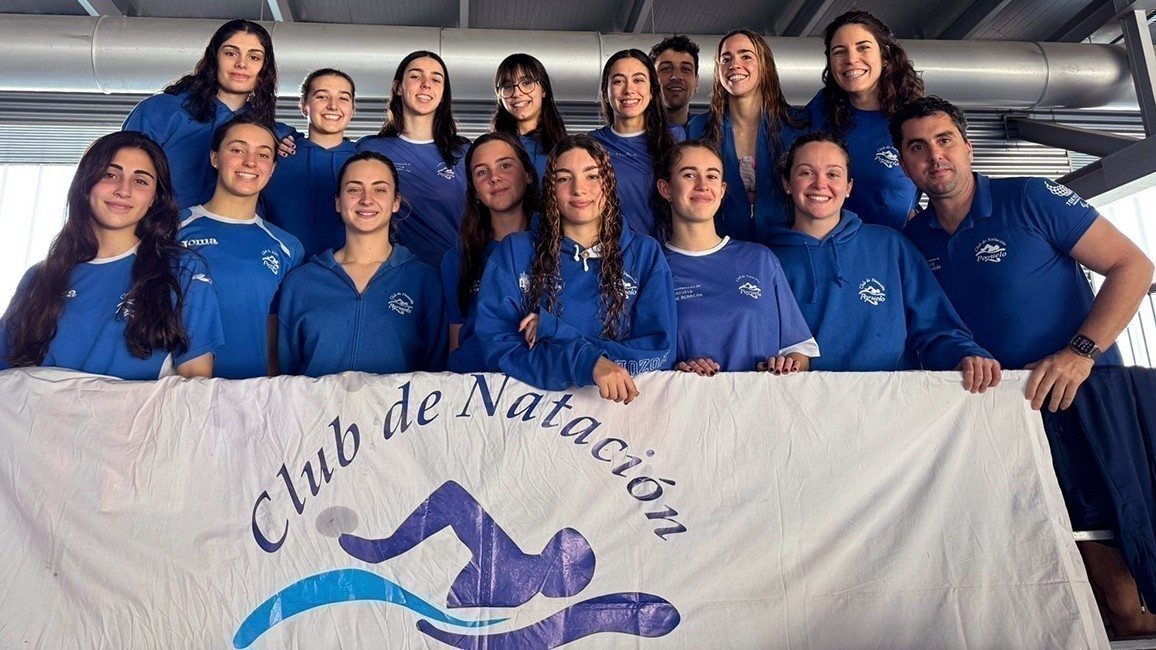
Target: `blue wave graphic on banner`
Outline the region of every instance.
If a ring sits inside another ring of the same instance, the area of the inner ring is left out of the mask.
[[[341,602],[364,601],[380,601],[400,605],[426,618],[446,624],[468,628],[479,628],[505,622],[505,618],[481,621],[463,620],[444,613],[437,607],[388,579],[361,569],[339,569],[307,577],[284,588],[257,607],[242,623],[234,637],[233,644],[235,648],[247,648],[261,635],[282,621],[310,609]]]
[[[424,620],[418,622],[418,628],[421,632],[450,646],[464,650],[522,650],[526,648],[553,649],[593,634],[611,632],[624,633],[642,637],[659,637],[671,632],[680,623],[680,614],[672,604],[660,597],[643,593],[615,593],[588,599],[565,608],[538,622],[516,630],[486,635],[464,635],[439,629]]]

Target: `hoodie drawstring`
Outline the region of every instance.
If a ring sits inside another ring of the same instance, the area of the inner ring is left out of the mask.
[[[584,272],[589,272],[588,261],[591,258],[601,258],[601,244],[596,244],[587,249],[583,250],[579,244],[575,244],[574,259],[575,262],[582,262]]]

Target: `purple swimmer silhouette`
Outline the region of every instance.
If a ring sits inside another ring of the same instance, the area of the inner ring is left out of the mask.
[[[461,542],[471,551],[472,557],[456,578],[447,597],[447,606],[451,608],[478,607],[519,607],[539,594],[553,598],[570,597],[580,592],[590,583],[595,571],[595,555],[585,536],[570,527],[558,531],[538,554],[526,554],[483,508],[474,497],[456,482],[448,481],[439,487],[401,523],[392,535],[381,539],[369,539],[350,534],[342,534],[338,542],[349,555],[370,563],[379,563],[405,553],[446,527],[450,527]]]

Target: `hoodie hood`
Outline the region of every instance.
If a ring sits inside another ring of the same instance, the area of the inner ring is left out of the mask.
[[[805,250],[807,261],[808,279],[810,287],[808,304],[814,304],[817,298],[818,288],[818,274],[816,268],[816,257],[823,260],[829,257],[834,270],[833,282],[841,288],[848,283],[840,263],[838,250],[840,246],[852,240],[859,232],[862,222],[856,214],[847,210],[842,210],[838,224],[828,235],[821,240],[783,226],[777,226],[772,229],[765,243],[772,248],[789,248]]]
[[[563,235],[561,247],[561,257],[563,262],[571,260],[582,265],[584,271],[589,271],[589,259],[602,258],[602,243],[598,243],[586,249],[573,240]],[[635,238],[635,234],[624,224],[619,240],[620,248],[624,257]]]

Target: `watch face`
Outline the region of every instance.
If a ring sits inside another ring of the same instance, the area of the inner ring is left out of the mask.
[[[1081,334],[1077,334],[1072,339],[1069,344],[1072,349],[1083,356],[1092,356],[1097,349],[1094,341],[1087,337]]]

